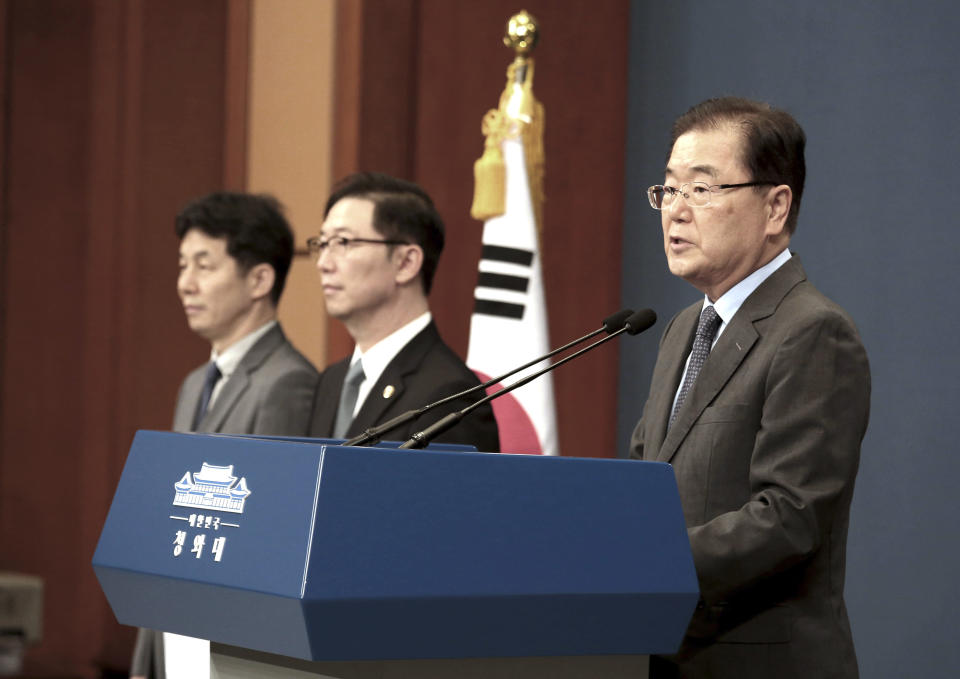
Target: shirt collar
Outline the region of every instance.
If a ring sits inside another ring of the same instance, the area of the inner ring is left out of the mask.
[[[242,338],[219,354],[215,351],[211,351],[211,360],[215,361],[224,379],[230,377],[236,369],[239,363],[250,349],[270,330],[277,325],[277,320],[272,320]]]
[[[713,305],[722,322],[717,334],[719,336],[746,300],[764,281],[784,264],[791,259],[792,255],[789,249],[785,249],[772,260],[749,275],[734,286],[718,299]],[[704,306],[711,305],[709,299],[705,296]]]
[[[358,397],[358,404],[362,403],[370,387],[375,384],[388,365],[399,352],[418,334],[429,325],[432,319],[431,313],[427,311],[378,342],[363,353],[356,346],[351,359],[351,365],[359,358],[362,362],[365,378],[361,385]]]

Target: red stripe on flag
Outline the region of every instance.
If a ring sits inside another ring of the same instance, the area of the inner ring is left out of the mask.
[[[543,454],[542,448],[534,426],[530,417],[517,399],[510,393],[493,400],[490,404],[493,409],[499,432],[500,452],[514,454]],[[503,385],[498,383],[487,388],[485,393],[490,394],[503,390]],[[490,377],[479,371],[473,370],[482,382],[490,381]]]

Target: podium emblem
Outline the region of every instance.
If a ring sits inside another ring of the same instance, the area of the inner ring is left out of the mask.
[[[202,508],[242,514],[247,497],[251,494],[245,479],[236,477],[233,472],[233,465],[223,466],[211,465],[204,461],[199,472],[186,471],[182,478],[174,484],[175,492],[173,505],[192,508]]]

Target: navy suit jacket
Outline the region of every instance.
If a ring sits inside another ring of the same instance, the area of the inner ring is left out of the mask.
[[[421,407],[480,384],[478,378],[442,340],[435,326],[432,322],[397,353],[370,391],[348,430],[347,439],[361,434],[368,428],[386,421],[407,411]],[[333,431],[342,387],[350,361],[349,357],[328,367],[321,376],[317,392],[311,431],[312,437],[331,438]],[[492,409],[488,404],[472,412],[454,427],[437,437],[436,441],[474,445],[481,452],[499,452],[499,436]],[[384,440],[404,440],[455,410],[461,409],[483,397],[483,393],[479,391],[473,395],[445,404],[384,435]]]

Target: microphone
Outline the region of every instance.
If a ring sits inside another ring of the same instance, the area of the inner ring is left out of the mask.
[[[644,309],[629,315],[625,320],[622,327],[590,345],[571,354],[539,371],[517,381],[497,392],[490,394],[461,410],[453,412],[421,431],[414,434],[410,439],[399,447],[403,449],[423,448],[436,436],[448,430],[475,409],[499,397],[516,389],[593,349],[625,332],[631,335],[639,334],[653,325],[658,317],[652,309]]]
[[[368,428],[361,434],[344,442],[344,446],[359,446],[372,441],[377,442],[383,434],[410,421],[439,406],[489,387],[515,374],[594,337],[599,334],[605,332],[609,335],[623,329],[627,321],[634,313],[632,309],[623,309],[609,316],[602,321],[602,327],[590,333],[508,372],[485,382],[422,407],[405,412],[379,425]]]

